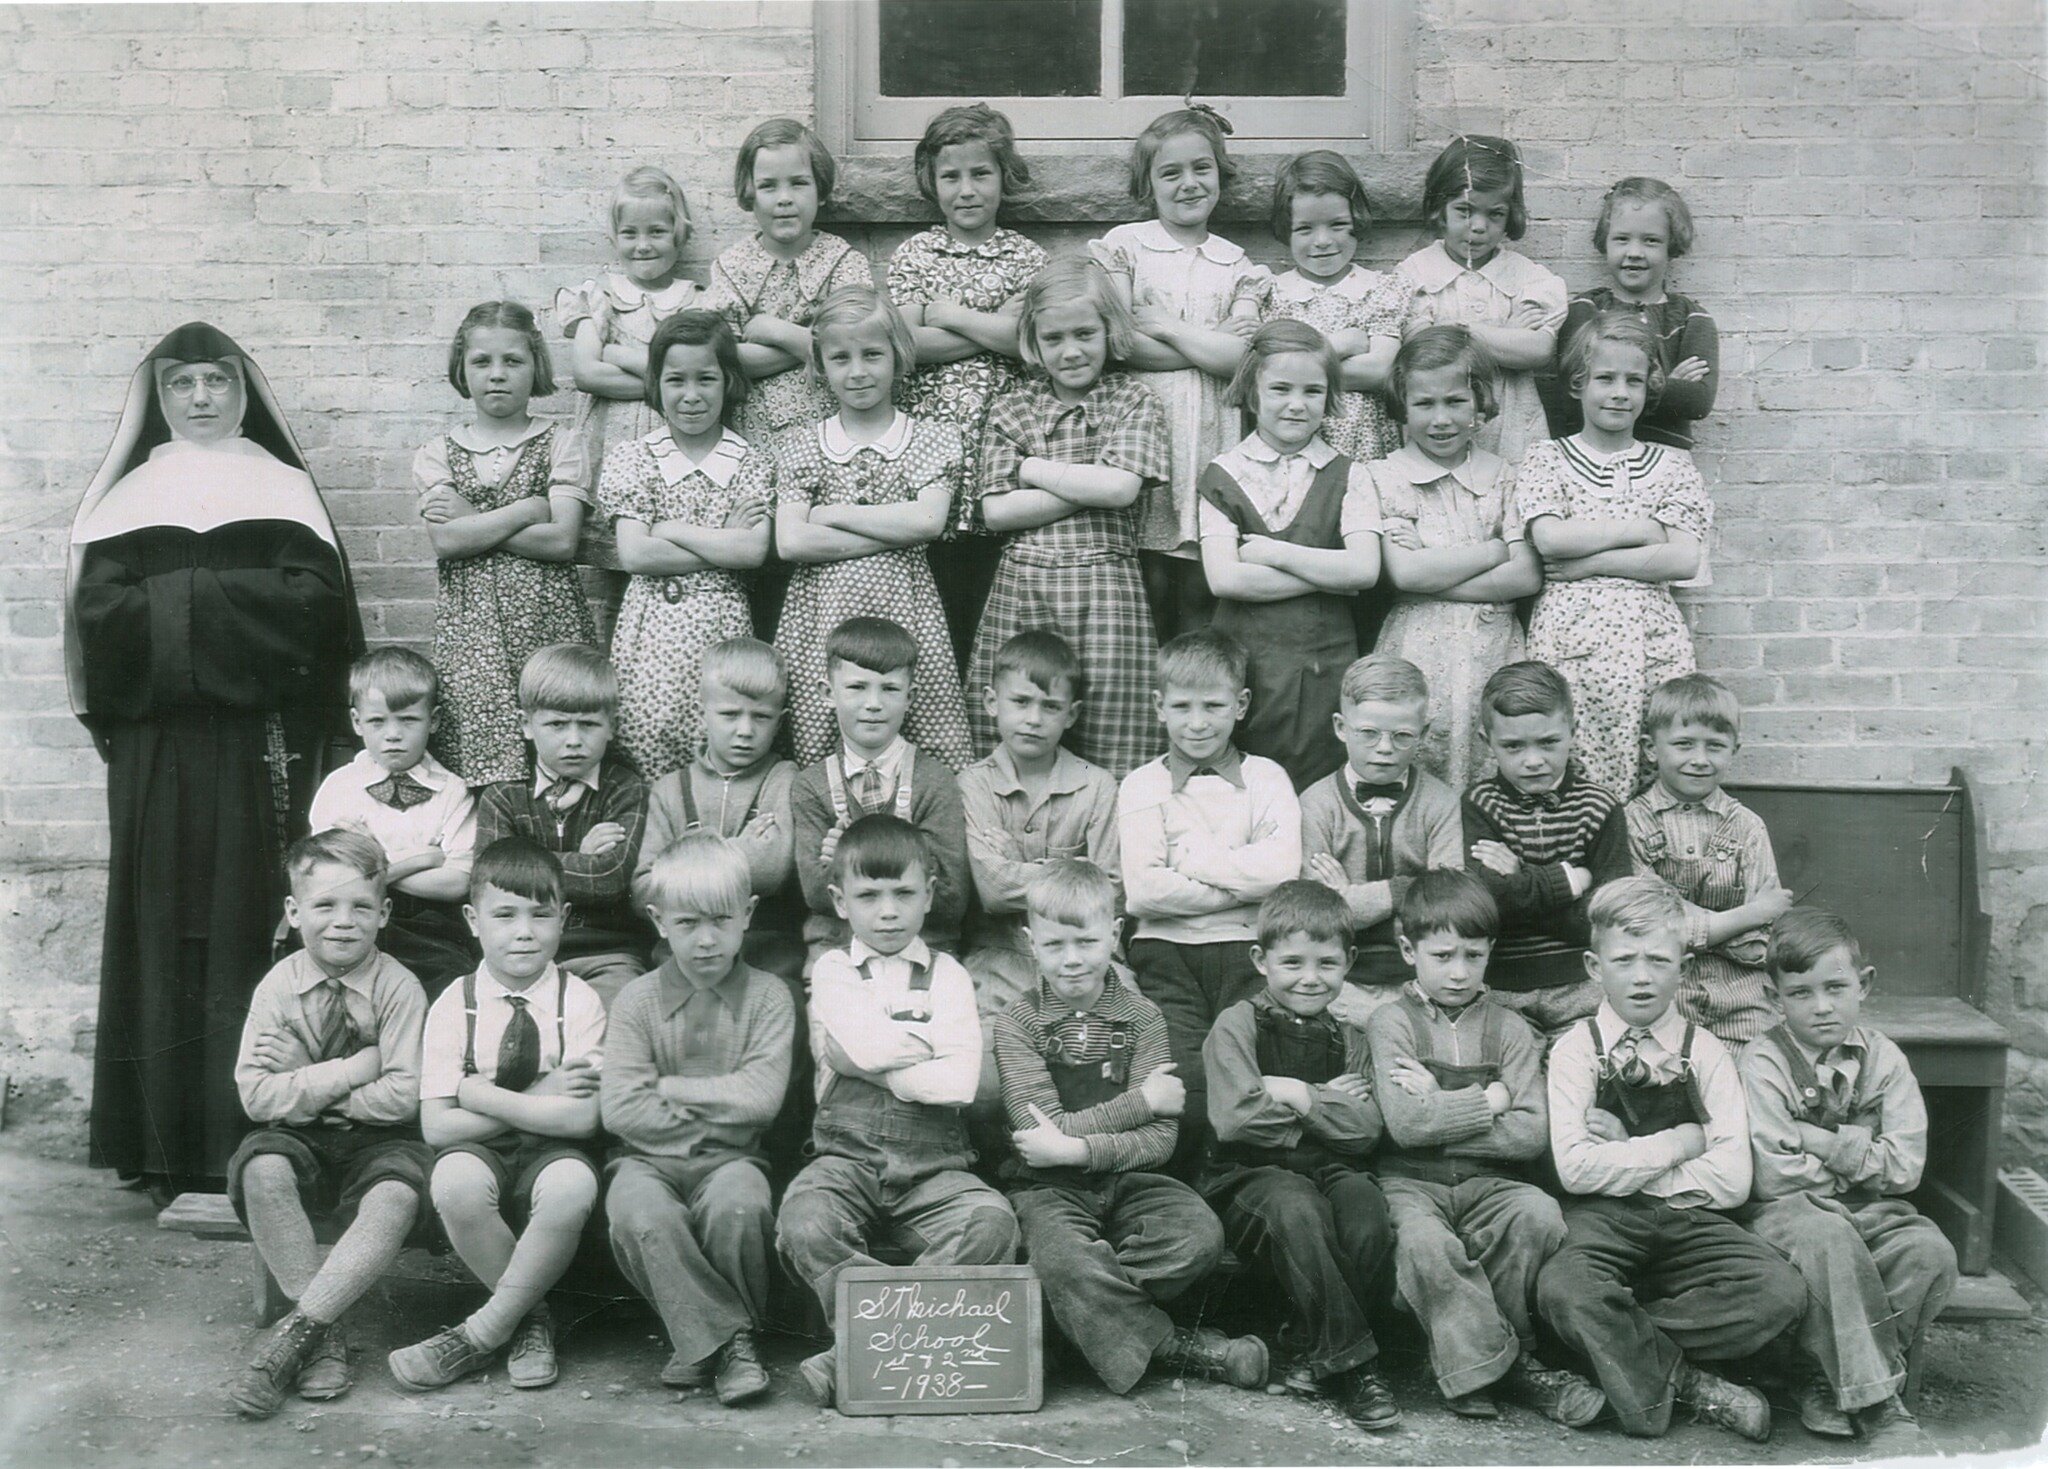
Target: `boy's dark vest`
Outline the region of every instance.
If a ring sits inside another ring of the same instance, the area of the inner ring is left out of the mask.
[[[1606,1052],[1595,1016],[1585,1020],[1595,1051],[1597,1066],[1595,1106],[1620,1119],[1631,1137],[1644,1137],[1690,1123],[1704,1126],[1709,1120],[1691,1053],[1697,1029],[1688,1021],[1679,1054],[1680,1072],[1674,1079],[1660,1083],[1626,1076]]]
[[[1489,1085],[1502,1079],[1503,1027],[1501,1007],[1483,996],[1473,1002],[1467,1013],[1477,1012],[1479,1022],[1479,1061],[1475,1064],[1454,1064],[1438,1057],[1431,1018],[1423,1002],[1404,990],[1395,1002],[1405,1007],[1416,1043],[1416,1060],[1430,1071],[1442,1091],[1449,1092]],[[1517,1166],[1505,1160],[1449,1156],[1444,1144],[1406,1148],[1384,1135],[1378,1151],[1378,1172],[1384,1176],[1398,1176],[1451,1186],[1481,1176],[1519,1176]]]
[[[856,1077],[833,1073],[815,1111],[810,1148],[812,1156],[840,1156],[870,1167],[886,1188],[904,1189],[938,1172],[969,1168],[975,1156],[969,1145],[961,1108],[905,1101],[881,1085]],[[898,1021],[929,1019],[930,966],[913,965],[908,1004],[891,1015]],[[865,962],[860,969],[864,984],[873,981]]]
[[[1782,1022],[1764,1035],[1782,1055],[1794,1089],[1794,1119],[1833,1132],[1848,1123],[1876,1130],[1882,1120],[1879,1101],[1869,1096],[1868,1087],[1872,1069],[1868,1052],[1847,1100],[1837,1099],[1821,1081],[1816,1069]],[[1874,1184],[1865,1184],[1835,1196],[1848,1205],[1874,1201],[1882,1195]]]
[[[1069,1056],[1056,1035],[1048,1033],[1041,1053],[1065,1114],[1075,1114],[1108,1102],[1123,1094],[1129,1087],[1134,1041],[1131,1023],[1124,1021],[1097,1021],[1090,1018],[1088,1025],[1102,1024],[1107,1031],[1107,1055],[1093,1062]],[[1018,1181],[1067,1184],[1097,1182],[1110,1176],[1078,1168],[1034,1169],[1017,1160],[1008,1172]]]
[[[1394,848],[1396,826],[1416,791],[1418,780],[1412,773],[1392,801],[1392,809],[1376,815],[1359,802],[1354,787],[1359,783],[1348,765],[1336,773],[1337,791],[1344,814],[1358,827],[1367,867],[1359,883],[1390,881],[1397,876]],[[1413,976],[1413,968],[1400,957],[1392,915],[1357,932],[1354,958],[1348,978],[1354,983],[1378,986],[1401,984]]]
[[[1324,1085],[1347,1070],[1347,1047],[1342,1026],[1326,1012],[1312,1017],[1297,1017],[1274,1006],[1254,1005],[1256,1057],[1261,1075],[1295,1078],[1316,1086]],[[1218,1141],[1213,1146],[1218,1162],[1244,1167],[1278,1166],[1309,1174],[1331,1164],[1356,1168],[1359,1156],[1340,1153],[1321,1140],[1305,1137],[1289,1150]]]

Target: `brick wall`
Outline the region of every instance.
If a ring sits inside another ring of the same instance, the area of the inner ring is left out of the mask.
[[[658,160],[683,179],[700,228],[689,255],[699,266],[745,226],[724,188],[732,148],[753,119],[811,106],[811,13],[799,0],[661,7],[42,7],[1,10],[0,379],[7,387],[0,543],[0,760],[0,1063],[19,1093],[10,1118],[71,1149],[87,1077],[105,841],[97,760],[65,708],[57,637],[64,527],[112,429],[126,378],[143,347],[180,320],[210,318],[258,354],[306,446],[355,562],[371,638],[422,641],[431,621],[432,567],[407,494],[410,453],[458,407],[439,375],[448,332],[470,302],[502,294],[538,304],[603,263],[603,202],[627,165]],[[2037,3],[1968,0],[1929,22],[1909,0],[1753,0],[1717,7],[1644,0],[1622,12],[1585,0],[1417,0],[1415,144],[1427,149],[1460,128],[1515,136],[1531,163],[1529,252],[1581,286],[1597,279],[1588,226],[1603,187],[1625,172],[1658,173],[1684,191],[1699,221],[1699,251],[1674,276],[1720,319],[1727,381],[1700,453],[1721,510],[1715,587],[1693,602],[1702,666],[1729,679],[1750,708],[1744,774],[1759,778],[1940,781],[1958,763],[1978,780],[1989,828],[1993,1006],[2019,1033],[2013,1128],[2025,1152],[2048,1155],[2048,811],[2031,803],[2048,692],[2048,534],[2043,515],[2042,37]],[[1370,242],[1374,260],[1398,259],[1420,236],[1397,224]],[[884,247],[901,228],[855,232]]]

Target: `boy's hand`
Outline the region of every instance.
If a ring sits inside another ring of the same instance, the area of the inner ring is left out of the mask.
[[[1793,904],[1795,896],[1789,888],[1778,886],[1766,890],[1750,900],[1749,906],[1759,919],[1758,926],[1767,926],[1783,916]]]
[[[833,863],[837,848],[845,828],[835,825],[824,836],[820,844],[819,860],[821,865],[828,867]]]
[[[1331,1090],[1355,1100],[1369,1100],[1372,1094],[1372,1083],[1370,1077],[1358,1072],[1342,1072],[1325,1084]]]
[[[1503,1115],[1512,1106],[1512,1096],[1505,1084],[1498,1080],[1487,1085],[1484,1092],[1491,1115],[1495,1117]]]
[[[618,822],[605,822],[593,827],[585,837],[579,847],[579,854],[586,856],[603,856],[623,844],[626,839],[626,829]]]
[[[1709,367],[1705,360],[1694,355],[1682,360],[1668,372],[1667,379],[1671,381],[1690,382],[1702,381],[1709,375]]]
[[[1347,982],[1339,984],[1337,993],[1328,1008],[1328,1013],[1342,1025],[1354,1028],[1363,1028],[1375,1007],[1368,999],[1363,987]]]
[[[1314,1108],[1313,1094],[1308,1083],[1296,1078],[1264,1076],[1260,1079],[1268,1095],[1276,1102],[1299,1115],[1305,1116]]]
[[[1586,1123],[1589,1133],[1597,1140],[1603,1142],[1626,1142],[1631,1140],[1630,1135],[1621,1120],[1613,1114],[1595,1106],[1586,1112]]]
[[[549,1071],[528,1088],[526,1094],[532,1096],[561,1096],[579,1099],[597,1095],[600,1085],[600,1074],[587,1060],[578,1058]]]
[[[445,865],[447,860],[445,852],[436,840],[411,855],[409,860],[417,863],[419,872],[436,869]]]
[[[1802,1151],[1823,1158],[1833,1150],[1838,1140],[1836,1133],[1807,1122],[1795,1122],[1794,1127]]]
[[[738,835],[743,839],[762,839],[778,829],[779,823],[774,811],[765,807],[758,810],[746,823]]]
[[[1519,857],[1502,843],[1489,839],[1476,842],[1471,847],[1471,858],[1499,876],[1511,876],[1519,872],[1521,865]]]
[[[284,1032],[266,1031],[257,1037],[251,1048],[251,1059],[260,1067],[274,1073],[293,1071],[311,1063],[311,1058],[296,1037]]]
[[[1440,1084],[1432,1071],[1413,1057],[1400,1057],[1389,1069],[1388,1080],[1410,1096],[1425,1096],[1439,1091]]]
[[[1154,1118],[1177,1118],[1183,1115],[1186,1102],[1186,1090],[1184,1080],[1176,1074],[1176,1063],[1169,1062],[1148,1074],[1140,1085],[1140,1093]]]
[[[1690,1161],[1703,1155],[1707,1149],[1707,1139],[1702,1125],[1697,1123],[1684,1123],[1675,1128],[1685,1160]]]
[[[1034,1104],[1028,1109],[1035,1122],[1033,1128],[1012,1132],[1013,1142],[1021,1158],[1028,1166],[1041,1168],[1085,1165],[1088,1157],[1087,1147],[1082,1139],[1068,1137]]]

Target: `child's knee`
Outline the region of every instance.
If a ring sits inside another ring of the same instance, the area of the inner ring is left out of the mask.
[[[248,1159],[242,1167],[241,1184],[245,1199],[262,1203],[274,1203],[299,1197],[297,1173],[289,1157],[282,1153],[258,1153]]]
[[[579,1229],[595,1209],[598,1191],[597,1176],[589,1164],[580,1160],[564,1158],[553,1162],[540,1171],[532,1184],[530,1213],[533,1220]]]
[[[998,1197],[974,1205],[962,1224],[957,1263],[971,1265],[1009,1263],[1014,1260],[1019,1240],[1019,1231],[1016,1216],[1007,1203]]]
[[[783,1253],[798,1261],[853,1246],[856,1235],[855,1223],[830,1195],[821,1190],[787,1194],[776,1222],[777,1242]]]
[[[1502,1233],[1518,1247],[1540,1257],[1550,1257],[1562,1246],[1566,1236],[1566,1226],[1557,1200],[1532,1188],[1516,1194],[1501,1224]]]
[[[499,1188],[495,1173],[487,1163],[470,1153],[449,1153],[436,1162],[430,1180],[430,1194],[435,1210],[445,1220],[458,1224],[497,1215],[499,1208]]]

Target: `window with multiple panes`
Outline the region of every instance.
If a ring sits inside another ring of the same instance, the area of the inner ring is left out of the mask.
[[[819,117],[836,147],[894,149],[917,139],[933,112],[958,102],[985,101],[1006,111],[1025,138],[1086,143],[1127,141],[1157,115],[1189,97],[1214,105],[1232,121],[1236,141],[1290,145],[1314,141],[1384,148],[1406,146],[1409,0],[819,0]]]

